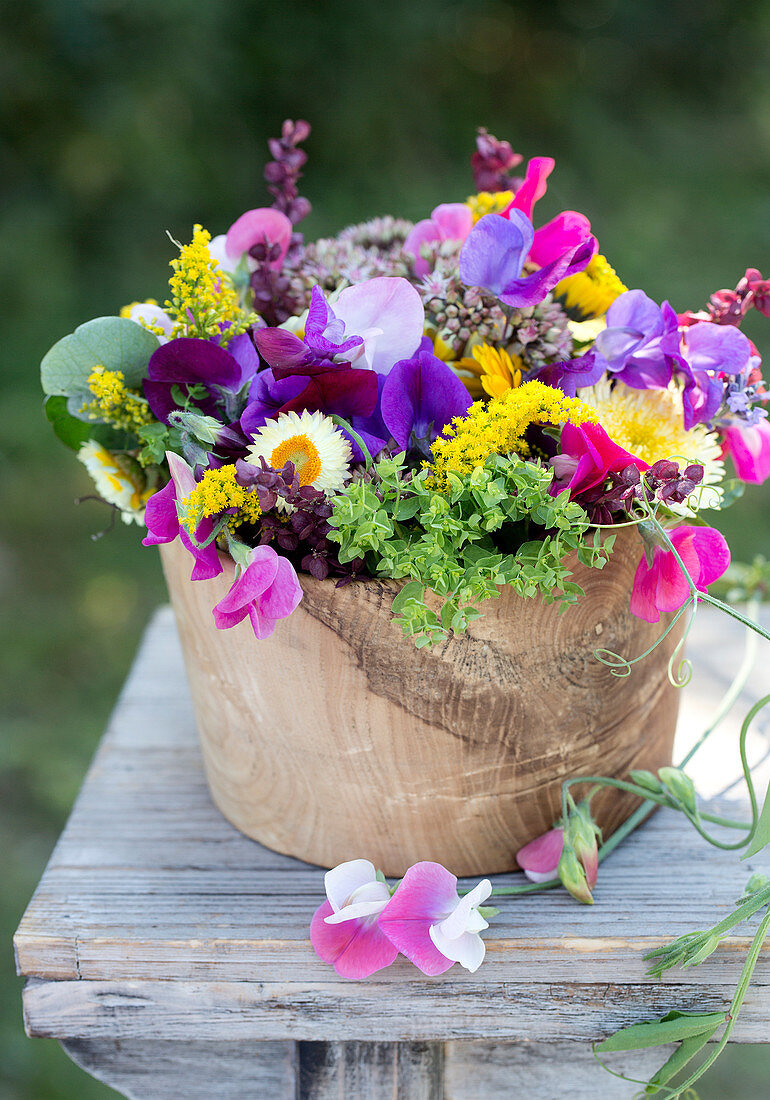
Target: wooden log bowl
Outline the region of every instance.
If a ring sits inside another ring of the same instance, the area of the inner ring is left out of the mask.
[[[518,597],[508,588],[483,605],[483,615],[465,634],[419,651],[391,619],[390,606],[399,582],[362,579],[338,590],[333,581],[300,576],[305,598],[269,639],[257,642],[247,621],[227,632],[215,629],[211,609],[232,583],[234,563],[223,557],[224,573],[213,581],[190,583],[191,557],[178,541],[160,549],[179,629],[212,797],[224,816],[242,832],[273,849],[328,868],[351,858],[369,858],[388,875],[400,876],[416,860],[436,860],[462,877],[514,870],[516,850],[552,826],[560,811],[560,784],[565,778],[586,775],[625,777],[632,767],[654,770],[671,762],[679,693],[667,680],[667,663],[679,636],[678,628],[626,678],[618,678],[593,655],[598,646],[632,658],[644,652],[662,632],[667,622],[651,625],[631,615],[628,600],[642,545],[636,531],[621,529],[608,565],[601,572],[574,564],[574,578],[585,588],[585,597],[559,614],[558,606]],[[630,814],[637,800],[607,789],[592,803],[606,836]]]

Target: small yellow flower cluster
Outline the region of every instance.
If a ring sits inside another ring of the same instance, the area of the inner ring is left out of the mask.
[[[504,348],[496,348],[486,344],[472,347],[471,358],[463,358],[458,364],[458,368],[467,370],[479,378],[483,392],[491,397],[501,397],[510,389],[518,387],[521,383],[523,361],[519,355],[511,356]]]
[[[88,378],[88,386],[95,400],[84,405],[81,411],[93,419],[104,420],[121,430],[134,431],[150,422],[154,419],[146,401],[138,392],[126,388],[123,371],[108,371],[103,365],[96,365]]]
[[[575,424],[598,421],[598,413],[579,399],[566,397],[558,390],[534,380],[506,392],[502,397],[494,398],[487,403],[475,402],[464,417],[456,417],[445,431],[446,438],[439,437],[433,444],[433,478],[436,489],[445,490],[450,486],[450,473],[466,474],[483,465],[492,454],[530,456],[531,449],[524,436],[531,424],[556,425],[570,421]]]
[[[514,193],[510,190],[498,192],[480,192],[467,198],[466,203],[471,209],[474,224],[482,217],[490,213],[500,213],[507,208],[514,197]]]
[[[558,284],[553,293],[557,297],[562,297],[567,308],[578,311],[583,319],[603,317],[614,300],[628,289],[621,281],[604,256],[596,253],[591,260],[585,270],[567,278]]]
[[[243,488],[236,480],[236,470],[234,465],[227,465],[217,469],[208,470],[193,491],[185,497],[182,503],[181,520],[192,534],[202,518],[218,516],[232,508],[239,510],[228,518],[228,524],[233,529],[243,523],[256,523],[262,514],[256,490]]]
[[[171,300],[165,303],[164,308],[175,321],[173,337],[193,335],[203,337],[218,332],[219,324],[230,324],[222,339],[228,339],[245,329],[254,319],[253,315],[245,318],[240,308],[238,296],[230,278],[212,257],[209,249],[210,233],[197,224],[193,228],[193,241],[188,245],[181,246],[180,257],[169,262],[174,272],[169,281]]]

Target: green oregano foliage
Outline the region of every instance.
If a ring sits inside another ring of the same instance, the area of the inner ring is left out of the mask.
[[[405,634],[413,637],[418,647],[439,642],[450,632],[461,632],[481,614],[477,605],[499,595],[499,586],[509,585],[522,597],[574,603],[584,592],[573,580],[564,559],[574,551],[583,566],[603,568],[615,538],[614,534],[602,540],[599,530],[591,530],[587,513],[565,493],[551,497],[552,470],[543,464],[493,454],[484,465],[463,476],[453,474],[448,492],[434,490],[428,468],[411,475],[402,456],[380,458],[371,470],[349,485],[345,494],[335,498],[328,539],[338,544],[341,563],[364,557],[370,575],[408,580],[395,599],[392,608]]]

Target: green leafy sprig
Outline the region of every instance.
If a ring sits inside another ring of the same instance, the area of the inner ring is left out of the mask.
[[[428,468],[412,475],[403,456],[383,457],[334,501],[329,538],[340,546],[340,562],[364,558],[371,575],[407,581],[394,600],[393,610],[405,634],[413,637],[418,647],[439,642],[452,631],[461,632],[481,614],[477,604],[499,595],[499,586],[510,585],[519,596],[573,604],[583,593],[565,560],[573,551],[582,565],[599,569],[605,565],[616,537],[592,530],[586,512],[566,494],[549,495],[553,472],[540,463],[495,454],[469,475],[452,475],[449,492],[436,491]],[[429,592],[440,600],[437,610]]]

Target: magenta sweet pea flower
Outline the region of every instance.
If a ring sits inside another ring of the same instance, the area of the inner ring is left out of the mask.
[[[679,564],[671,551],[655,546],[651,565],[644,555],[635,574],[632,590],[630,609],[637,617],[653,623],[659,622],[660,613],[674,612],[684,605],[690,596],[690,588]],[[698,591],[706,591],[708,585],[723,575],[730,563],[729,547],[721,533],[709,527],[681,526],[667,533]]]
[[[428,274],[431,269],[429,262],[420,255],[420,247],[424,244],[447,241],[464,241],[472,228],[473,222],[472,212],[466,203],[446,203],[438,206],[433,210],[430,218],[417,222],[404,242],[403,251],[414,257],[414,269],[417,276],[422,277]]]
[[[560,453],[551,459],[550,463],[554,470],[554,480],[549,491],[553,497],[568,487],[572,500],[579,494],[603,483],[610,472],[618,472],[633,464],[641,471],[649,468],[648,464],[615,443],[601,425],[589,423],[574,425],[568,422],[562,428],[559,445]]]
[[[300,603],[303,593],[293,566],[287,559],[277,554],[271,546],[263,545],[252,550],[248,566],[236,579],[227,594],[213,609],[214,620],[218,629],[229,629],[249,617],[255,636],[259,639],[269,637],[273,632],[278,621],[289,616]]]
[[[534,157],[529,160],[524,179],[521,184],[515,192],[513,200],[503,212],[503,216],[508,216],[512,209],[518,210],[531,220],[535,204],[545,193],[547,189],[546,180],[555,167],[555,161],[549,157]]]
[[[384,934],[378,924],[378,918],[390,900],[390,891],[387,885],[377,878],[375,868],[368,860],[358,859],[341,864],[327,872],[324,879],[327,899],[316,911],[311,923],[310,936],[312,945],[320,958],[331,965],[342,978],[362,979],[390,965],[397,958],[398,950]]]
[[[562,827],[552,829],[533,840],[518,851],[516,855],[517,862],[524,872],[527,878],[536,883],[545,882],[557,878],[557,872],[564,845],[564,831]]]
[[[415,449],[424,454],[426,458],[430,456],[430,444],[453,418],[465,414],[472,403],[468,390],[453,370],[433,354],[431,341],[426,336],[414,357],[396,363],[385,379],[381,401],[381,413],[383,422],[401,450]]]
[[[529,218],[518,209],[510,209],[508,215],[488,214],[480,219],[467,237],[459,257],[459,273],[464,284],[484,288],[496,296],[505,305],[512,307],[529,307],[538,304],[563,279],[584,269],[597,249],[597,242],[590,232],[590,223],[581,215],[563,214],[536,233]],[[522,274],[527,259],[540,265],[536,271],[526,275]]]
[[[433,976],[445,973],[456,961],[473,973],[480,966],[485,954],[485,947],[479,933],[489,925],[477,909],[490,895],[492,887],[488,879],[483,880],[461,899],[457,891],[457,878],[441,865],[433,862],[420,862],[409,868],[389,903],[380,916],[378,925],[393,945],[426,975]]]
[[[149,532],[143,540],[143,545],[148,546],[171,543],[179,536],[183,544],[195,560],[191,581],[211,579],[224,571],[214,541],[202,549],[194,545],[184,527],[179,523],[177,505],[197,487],[192,468],[179,456],[172,452],[167,452],[166,456],[172,478],[164,488],[150,497],[145,508],[145,523]],[[195,535],[197,542],[202,543],[211,535],[213,528],[213,519],[205,518],[199,522]]]
[[[770,476],[770,423],[765,419],[761,419],[755,425],[746,427],[728,427],[723,430],[726,451],[731,456],[738,478],[746,483],[761,484]]]

